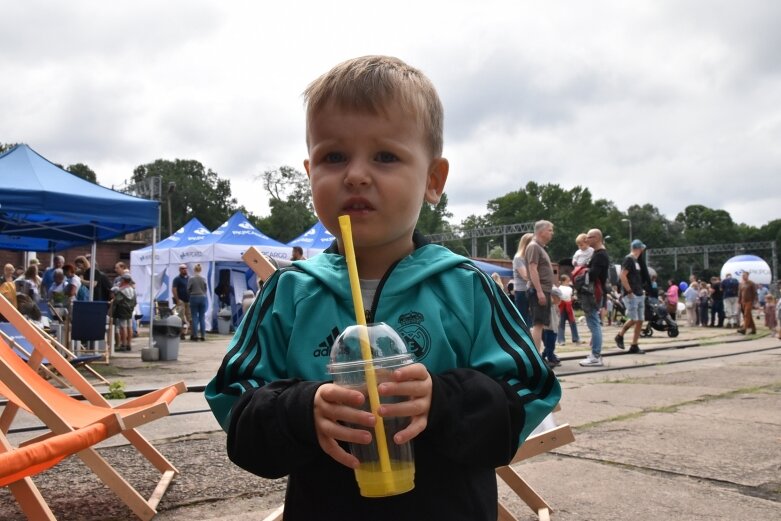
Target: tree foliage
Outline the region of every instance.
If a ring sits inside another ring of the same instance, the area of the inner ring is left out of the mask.
[[[167,224],[168,202],[170,200],[173,231],[177,229],[196,216],[207,228],[213,230],[220,226],[238,209],[237,202],[231,192],[230,181],[219,177],[214,171],[207,169],[198,161],[177,159],[172,161],[159,159],[151,163],[139,166],[133,171],[132,182],[139,183],[151,177],[158,176],[162,177],[162,221]],[[169,195],[169,186],[174,186]]]
[[[78,163],[73,165],[69,165],[66,170],[71,173],[82,179],[86,180],[95,184],[98,184],[97,180],[97,176],[95,172],[89,167],[85,164],[81,163]]]
[[[431,205],[425,202],[421,208],[417,225],[417,229],[424,234],[431,234],[449,232],[451,228],[447,220],[452,218],[452,213],[447,210],[448,201],[447,194],[443,194],[438,204]]]
[[[266,171],[261,175],[264,188],[269,196],[270,216],[251,219],[254,225],[270,236],[281,242],[288,242],[297,237],[310,228],[317,220],[314,212],[312,198],[308,178],[305,174],[289,166],[281,166],[280,168]]]

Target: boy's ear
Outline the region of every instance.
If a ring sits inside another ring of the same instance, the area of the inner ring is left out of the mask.
[[[427,183],[425,194],[425,201],[435,205],[439,203],[448,176],[449,166],[447,159],[443,158],[435,158],[432,162],[429,168]]]
[[[310,178],[310,164],[309,159],[305,159],[303,163],[304,164],[304,168],[306,172],[308,178]]]

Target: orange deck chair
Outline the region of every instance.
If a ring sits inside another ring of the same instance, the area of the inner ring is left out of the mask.
[[[174,466],[137,431],[136,427],[169,415],[168,405],[180,394],[187,391],[183,382],[157,390],[117,406],[112,406],[40,333],[35,326],[30,323],[4,298],[0,298],[0,313],[19,330],[35,348],[27,364],[4,341],[0,340],[0,357],[2,364],[21,377],[14,387],[4,385],[6,377],[0,383],[0,393],[9,400],[0,418],[0,432],[7,433],[16,414],[20,408],[28,410],[37,417],[56,435],[79,429],[100,420],[108,414],[118,413],[122,419],[124,427],[121,433],[162,475],[150,499],[145,499],[112,467],[92,448],[84,450],[77,454],[108,487],[112,489],[140,519],[151,519],[155,514],[157,505],[178,471]],[[72,387],[82,394],[86,401],[80,401],[62,392],[37,374],[37,368],[44,357]],[[41,396],[44,400],[33,403],[29,398],[30,394]]]
[[[110,414],[95,423],[79,429],[54,436],[16,448],[12,446],[2,432],[0,432],[0,487],[8,486],[26,517],[32,520],[55,520],[55,516],[31,479],[31,477],[52,467],[67,457],[77,453],[121,432],[123,428],[121,417],[116,414]]]

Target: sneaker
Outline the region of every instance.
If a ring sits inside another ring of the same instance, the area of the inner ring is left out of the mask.
[[[622,335],[616,335],[615,340],[616,344],[618,348],[623,350],[625,349],[624,340]]]
[[[602,357],[594,357],[593,355],[589,355],[585,360],[579,362],[579,365],[584,367],[591,366],[603,366]]]
[[[566,345],[565,342],[558,342],[557,345],[560,346],[564,346]]]
[[[645,351],[639,348],[639,346],[635,344],[636,345],[631,345],[629,350],[628,352],[632,354],[645,354]]]
[[[546,363],[550,369],[551,368],[557,367],[561,365],[561,361],[558,359],[555,359],[551,360],[547,360]]]

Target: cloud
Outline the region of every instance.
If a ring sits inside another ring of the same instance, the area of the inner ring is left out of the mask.
[[[266,195],[254,178],[265,170],[288,164],[299,169],[306,154],[301,93],[310,81],[343,59],[366,54],[394,54],[425,71],[435,84],[445,105],[445,153],[452,165],[446,193],[456,221],[485,211],[487,201],[523,187],[529,181],[588,187],[596,198],[612,199],[620,209],[650,202],[670,219],[691,203],[729,210],[735,220],[758,226],[779,215],[765,195],[774,184],[781,157],[781,31],[777,30],[781,4],[756,0],[740,3],[706,0],[625,2],[602,0],[581,4],[485,1],[421,2],[402,0],[378,17],[376,7],[352,1],[335,6],[324,3],[261,4],[254,2],[97,2],[86,0],[57,3],[39,1],[7,4],[0,20],[0,63],[6,80],[0,86],[5,111],[0,119],[0,142],[25,142],[56,163],[88,163],[103,184],[116,186],[131,176],[133,167],[159,159],[195,159],[232,182],[234,196],[256,214],[267,214]]]

